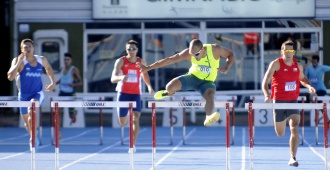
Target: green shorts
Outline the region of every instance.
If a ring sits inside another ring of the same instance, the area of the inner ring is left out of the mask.
[[[178,77],[182,85],[181,91],[182,90],[194,90],[200,92],[200,93],[203,97],[205,91],[210,88],[216,90],[216,86],[215,86],[214,82],[210,81],[202,80],[191,74],[187,74],[183,75]]]

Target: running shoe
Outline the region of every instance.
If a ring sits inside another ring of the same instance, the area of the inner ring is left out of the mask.
[[[133,153],[136,153],[136,148],[134,144],[133,147]],[[128,153],[130,153],[130,149],[129,147]]]
[[[295,157],[291,157],[289,162],[288,163],[289,167],[290,166],[298,167],[299,163],[298,165],[298,160],[297,162]]]
[[[204,122],[204,126],[209,126],[216,122],[220,119],[220,113],[218,112],[214,112],[214,113],[208,116],[206,116],[206,118]]]
[[[156,92],[154,96],[154,99],[159,100],[164,98],[169,97],[168,92],[165,90],[159,90],[161,91]]]

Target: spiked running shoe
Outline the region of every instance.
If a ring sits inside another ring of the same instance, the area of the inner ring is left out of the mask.
[[[169,97],[168,92],[165,90],[161,90],[157,92],[156,92],[154,96],[154,99],[159,100],[163,99],[164,98]]]
[[[298,162],[297,162],[295,157],[291,157],[289,162],[288,163],[289,167],[290,166],[298,167],[299,163],[298,165]]]
[[[206,118],[204,122],[204,126],[209,126],[216,122],[220,119],[220,113],[218,112],[214,112],[214,113],[208,116],[206,116]]]

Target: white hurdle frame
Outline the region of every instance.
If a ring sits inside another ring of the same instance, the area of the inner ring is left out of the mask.
[[[318,115],[319,113],[317,109],[315,109],[315,121],[314,119],[315,123],[315,139],[316,145],[322,144],[321,142],[320,144],[318,137],[319,139],[319,126],[318,119],[319,121]],[[325,101],[328,102],[330,101],[330,96],[314,96],[313,99],[313,101],[311,102],[318,103],[319,100],[323,101],[324,103]],[[328,122],[324,122],[324,124],[326,123]],[[328,119],[329,121],[329,118]]]
[[[50,98],[50,102],[55,101],[53,102],[64,101],[102,101],[104,100],[103,97],[93,96],[55,96]],[[100,119],[99,133],[100,137],[98,145],[102,145],[103,143],[103,127],[102,112],[102,108],[100,107],[99,115]],[[52,121],[51,122],[51,142],[54,146],[54,119],[54,113],[51,106],[50,111],[51,109],[50,117]],[[64,144],[65,146],[65,143],[62,143],[62,145]],[[70,108],[72,108],[71,106]],[[75,143],[74,145],[76,145]],[[63,116],[64,118],[64,115]],[[63,121],[62,122],[63,124]]]
[[[35,113],[35,109],[36,107],[40,107],[40,105],[39,101],[7,101],[3,100],[5,101],[0,101],[0,107],[5,108],[9,108],[26,107],[32,107],[32,112]],[[31,145],[32,143],[31,160],[31,170],[35,170],[36,169],[35,162],[35,151],[36,153],[35,146],[35,138],[36,132],[33,129],[32,131],[32,138]],[[35,118],[36,120],[35,114],[32,114],[31,117],[31,128],[34,129],[35,129]]]
[[[52,101],[51,103],[51,107],[56,109],[55,110],[55,170],[59,170],[59,146],[58,131],[59,127],[58,120],[58,108],[63,107],[83,107],[104,108],[123,107],[128,107],[128,108],[132,107],[132,108],[136,107],[136,102],[123,102],[103,101]],[[130,151],[130,170],[134,170],[134,153]],[[130,140],[132,140],[131,137]]]
[[[304,127],[304,109],[301,109],[300,116],[301,114],[301,134],[302,132],[301,138],[300,145],[303,145],[304,139],[304,134],[305,130]],[[250,100],[254,101],[253,102],[257,99],[260,100],[265,98],[264,95],[257,95],[255,96],[250,96]],[[305,103],[306,99],[306,96],[298,96],[298,99],[296,100],[303,102],[301,103]],[[254,109],[253,111],[253,118],[252,116],[253,120],[252,122],[253,124],[252,123],[253,131],[253,136],[254,134],[253,138],[255,135],[255,134],[254,117],[255,119]],[[255,145],[255,140],[254,143]]]
[[[149,100],[148,105],[148,107],[152,107],[153,113],[156,113],[156,108],[159,107],[175,108],[180,107],[204,107],[206,102],[190,102],[178,101],[154,102],[155,101],[151,102]],[[226,169],[229,170],[230,168],[230,154],[229,150],[230,146],[230,130],[229,126],[230,114],[229,108],[232,107],[233,107],[233,102],[215,102],[215,108],[219,108],[222,107],[226,108],[226,134]],[[155,131],[153,137],[152,156],[152,170],[155,170],[155,165],[156,145],[156,133]]]
[[[39,129],[38,138],[40,142],[39,145],[42,145],[42,131],[43,133],[42,128],[42,110],[40,106],[39,109]],[[5,101],[18,101],[18,96],[0,96],[0,102]],[[27,143],[0,143],[0,145],[20,145],[20,144],[24,145]]]
[[[163,145],[172,145],[173,143],[174,129],[172,120],[173,114],[173,108],[170,108],[170,139],[169,143],[160,143]],[[141,97],[142,105],[146,102],[142,102],[145,100],[149,101],[154,100],[154,96],[149,94],[141,94]],[[121,145],[126,145],[125,141],[124,143],[125,133],[125,126],[122,126],[121,129]],[[158,101],[172,101],[174,97],[172,96],[168,97]],[[140,144],[135,144],[138,145],[149,145],[152,143],[138,143]],[[143,110],[142,109],[141,114],[143,114]],[[143,106],[142,107],[143,109]],[[151,115],[152,117],[152,114]]]
[[[237,100],[237,96],[221,96],[217,95],[219,96],[215,96],[215,101],[228,102],[233,102],[231,121],[230,120],[232,127],[231,125],[232,129],[231,145],[235,144],[234,143],[235,133],[235,122],[234,124],[235,118],[235,103]],[[184,145],[189,144],[194,144],[192,143],[187,143],[186,138],[186,115],[185,108],[183,108],[183,112],[184,116],[183,121],[183,134],[182,132],[183,143]],[[182,99],[182,101],[184,101],[188,102],[194,100],[196,101],[205,100],[202,96],[183,96]],[[215,143],[218,144],[222,144],[220,143]],[[194,109],[193,107],[192,109]]]
[[[250,103],[245,103],[245,109],[248,109],[249,129],[249,136],[250,154],[249,152],[250,158],[250,169],[252,170],[253,168],[253,142],[254,144],[253,131],[252,124],[251,124],[253,113],[253,109],[298,109],[296,108],[303,109],[322,109],[323,111],[323,115],[327,115],[327,109],[330,107],[325,103],[256,103],[248,102]],[[324,144],[325,164],[325,169],[327,170],[328,168],[328,126],[326,123],[324,126]],[[327,120],[327,117],[324,117],[325,121]]]

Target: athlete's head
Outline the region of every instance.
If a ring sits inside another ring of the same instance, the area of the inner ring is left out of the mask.
[[[134,40],[129,40],[126,44],[126,50],[127,54],[133,56],[131,55],[135,56],[137,54],[138,50],[137,45],[139,44]]]
[[[199,56],[202,50],[203,44],[199,39],[193,39],[190,43],[189,48],[189,52],[192,56],[196,57]]]
[[[318,64],[319,62],[319,58],[320,59],[318,55],[313,55],[312,58],[312,64],[315,68]]]
[[[287,40],[289,41],[284,41],[286,42],[282,43],[281,50],[281,55],[285,57],[286,58],[293,58],[294,55],[296,51],[295,49],[295,45],[291,40]]]
[[[20,46],[21,50],[21,52],[25,54],[26,55],[28,54],[33,55],[34,51],[34,45],[32,40],[30,39],[23,39],[21,42]]]

